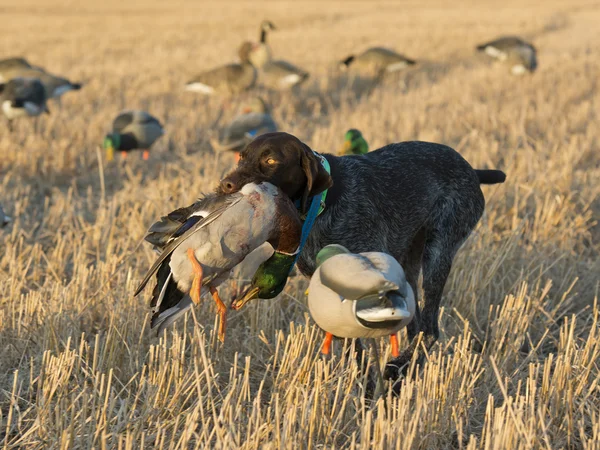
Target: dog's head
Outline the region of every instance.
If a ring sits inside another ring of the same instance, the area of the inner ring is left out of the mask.
[[[281,132],[263,134],[253,140],[241,153],[237,168],[226,176],[220,183],[218,190],[222,193],[229,194],[239,191],[246,184],[252,182],[269,182],[277,186],[294,201],[301,200],[301,211],[306,214],[308,206],[308,199],[322,192],[332,186],[332,179],[312,150],[297,138],[289,134]]]

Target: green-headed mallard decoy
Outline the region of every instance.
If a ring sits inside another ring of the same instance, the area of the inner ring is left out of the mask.
[[[104,140],[104,145],[107,161],[112,161],[114,158],[114,150],[120,150],[123,158],[126,158],[127,152],[134,150],[143,150],[143,159],[148,160],[150,147],[164,134],[164,130],[158,119],[143,111],[132,110],[122,112],[114,119],[111,133],[107,134]]]
[[[344,142],[338,153],[339,156],[350,155],[360,155],[368,153],[369,149],[368,144],[359,130],[355,129],[351,129],[346,132],[344,139]]]
[[[386,72],[395,72],[403,69],[408,66],[416,64],[416,61],[408,58],[392,50],[381,47],[374,47],[369,49],[358,55],[350,55],[341,62],[341,67],[347,69],[354,69],[360,72],[382,75]]]
[[[264,64],[270,60],[272,53],[270,47],[267,42],[267,35],[269,31],[273,31],[277,29],[273,23],[268,20],[264,20],[260,26],[260,33],[259,42],[254,48],[250,55],[250,59],[253,65],[257,68],[261,68]]]
[[[54,99],[60,102],[60,97],[67,92],[81,89],[81,83],[74,83],[65,78],[54,75],[40,68],[36,67],[22,68],[16,67],[10,70],[3,70],[2,75],[5,79],[10,79],[18,77],[35,78],[39,79],[43,85],[46,91],[46,95],[48,99]]]
[[[404,271],[398,262],[390,255],[378,252],[369,252],[353,254],[343,246],[335,244],[326,246],[316,256],[317,268],[310,281],[308,292],[308,305],[311,315],[319,327],[327,332],[322,349],[323,354],[329,353],[332,336],[347,338],[375,338],[389,335],[391,342],[393,355],[398,356],[397,332],[411,321],[415,313],[416,306],[414,292],[405,277]]]
[[[12,220],[4,211],[2,207],[2,205],[0,205],[0,228],[2,228],[9,224]]]
[[[533,72],[537,67],[536,48],[531,44],[518,37],[512,36],[508,36],[499,38],[476,47],[478,51],[483,52],[491,57],[496,59],[509,65],[512,74],[517,75],[522,75],[528,71]]]
[[[240,112],[224,130],[219,140],[211,140],[212,147],[218,151],[229,151],[234,152],[236,161],[239,159],[239,152],[250,142],[256,137],[265,133],[275,132],[278,128],[270,113],[270,109],[266,102],[261,97],[256,97],[246,102],[240,107]]]
[[[3,84],[0,84],[0,103],[2,106],[2,110],[9,122],[9,129],[12,129],[12,120],[19,117],[28,116],[33,117],[38,116],[43,113],[49,113],[46,101],[46,95],[45,90],[42,84],[38,79],[24,78],[14,78]]]
[[[217,94],[238,94],[249,89],[254,86],[257,77],[257,73],[249,58],[250,53],[256,44],[249,42],[244,42],[238,51],[240,63],[232,63],[203,72],[191,79],[186,85],[186,90],[202,93],[208,95]]]
[[[211,292],[220,316],[219,339],[224,340],[227,308],[220,298],[216,288],[229,277],[230,271],[252,251],[268,241],[275,249],[273,256],[261,267],[274,288],[282,290],[294,261],[300,238],[302,225],[296,209],[289,198],[277,188],[269,183],[249,183],[238,192],[230,195],[211,194],[191,206],[174,211],[150,227],[146,240],[163,251],[146,275],[134,295],[142,291],[152,276],[157,272],[157,284],[154,290],[151,304],[156,310],[150,326],[158,327],[158,331],[172,323],[194,304],[198,304],[202,295]]]

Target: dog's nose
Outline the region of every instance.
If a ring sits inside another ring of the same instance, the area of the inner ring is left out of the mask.
[[[229,194],[233,193],[235,191],[236,187],[235,183],[230,179],[226,178],[221,181],[221,189],[224,193]]]

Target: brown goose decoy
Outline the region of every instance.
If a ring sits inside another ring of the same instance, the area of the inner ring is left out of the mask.
[[[387,72],[395,72],[403,69],[409,66],[416,64],[416,61],[408,58],[392,50],[381,47],[374,47],[369,49],[358,55],[350,55],[340,63],[343,69],[352,69],[361,72],[382,75]]]
[[[9,129],[12,130],[12,122],[15,118],[27,116],[33,117],[38,116],[43,113],[49,113],[46,102],[46,92],[42,83],[38,79],[26,78],[14,78],[3,84],[0,84],[0,103],[4,114],[9,122]]]
[[[512,74],[517,75],[521,75],[527,72],[534,72],[537,67],[537,53],[535,47],[531,44],[518,37],[512,36],[508,36],[499,38],[476,47],[477,51],[482,52],[491,57],[508,65]]]
[[[273,31],[277,29],[273,23],[268,20],[264,20],[260,26],[260,35],[259,42],[253,50],[250,56],[251,61],[253,65],[257,68],[261,68],[265,63],[271,60],[272,54],[270,47],[267,42],[267,35],[269,31]]]
[[[79,83],[72,82],[65,78],[54,75],[40,68],[36,67],[22,68],[14,67],[11,69],[4,70],[2,73],[3,78],[9,80],[16,77],[33,78],[39,79],[45,88],[47,98],[60,101],[60,97],[67,92],[81,89],[82,85]]]
[[[249,89],[254,86],[257,76],[256,70],[249,58],[250,53],[255,45],[249,42],[244,42],[238,51],[241,63],[233,63],[218,67],[201,73],[190,80],[186,85],[186,90],[202,93],[207,95],[220,94],[238,94]]]
[[[264,100],[260,97],[256,97],[243,104],[240,112],[224,130],[222,136],[217,140],[212,138],[211,143],[214,149],[218,151],[228,151],[235,153],[236,163],[239,158],[239,152],[250,142],[256,137],[265,133],[273,132],[277,131],[277,126],[270,113],[270,109]]]

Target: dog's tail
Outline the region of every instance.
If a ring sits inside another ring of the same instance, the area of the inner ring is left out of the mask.
[[[475,170],[479,180],[480,184],[495,184],[502,183],[506,180],[506,175],[503,171],[497,170]]]

